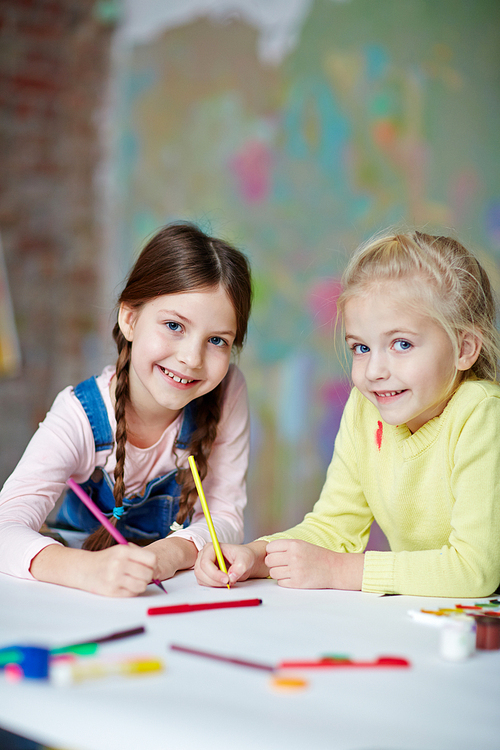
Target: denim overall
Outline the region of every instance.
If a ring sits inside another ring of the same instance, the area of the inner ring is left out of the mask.
[[[140,544],[145,544],[169,535],[178,513],[181,487],[176,480],[177,468],[169,473],[151,480],[146,484],[144,494],[123,498],[123,514],[115,526],[127,540]],[[94,376],[74,387],[74,392],[85,410],[93,432],[96,453],[113,447],[114,438],[103,399]],[[72,490],[68,489],[62,504],[57,514],[54,525],[58,527],[90,533],[99,528],[100,524]],[[80,485],[107,517],[112,517],[115,504],[113,493],[113,481],[104,469],[97,467],[89,479]],[[182,423],[176,443],[176,447],[186,450],[196,426],[194,418],[194,404],[190,403],[184,409]],[[184,521],[183,528],[190,524],[190,516]]]

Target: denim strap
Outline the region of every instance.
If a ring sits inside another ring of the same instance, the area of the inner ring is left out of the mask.
[[[111,449],[113,445],[113,433],[109,421],[105,404],[94,376],[77,385],[74,389],[74,393],[80,401],[88,417],[93,433],[96,451]],[[187,449],[196,426],[196,409],[195,402],[191,402],[184,407],[181,427],[176,442],[176,446],[181,449]]]
[[[181,427],[176,442],[176,447],[183,449],[187,449],[188,447],[193,433],[196,428],[196,422],[195,418],[196,412],[196,400],[187,404],[184,408],[184,412]]]
[[[81,403],[89,420],[92,429],[95,445],[96,452],[111,449],[113,446],[113,433],[110,424],[105,404],[96,381],[96,376],[92,377],[80,383],[74,388],[74,392]]]

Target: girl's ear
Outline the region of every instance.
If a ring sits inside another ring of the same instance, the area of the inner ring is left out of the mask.
[[[483,341],[480,332],[466,332],[462,333],[460,349],[457,366],[458,371],[467,371],[474,365],[478,358],[481,350]]]
[[[125,303],[121,303],[118,314],[118,323],[121,331],[125,338],[131,343],[133,339],[133,333],[137,314],[136,310]]]

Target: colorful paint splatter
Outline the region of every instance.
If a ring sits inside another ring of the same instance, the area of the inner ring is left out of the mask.
[[[261,54],[262,32],[251,22],[252,14],[233,14],[221,20],[206,7],[184,23],[158,27],[155,35],[132,44],[117,85],[117,169],[120,179],[119,243],[125,269],[147,235],[169,220],[189,218],[247,250],[252,261],[256,287],[254,311],[247,347],[240,361],[248,380],[252,409],[253,445],[247,534],[268,532],[300,519],[318,497],[349,387],[348,366],[343,360],[342,341],[335,342],[335,318],[340,276],[349,253],[368,236],[394,223],[425,225],[427,231],[454,231],[479,252],[496,259],[500,256],[499,229],[500,172],[497,168],[500,125],[498,50],[500,46],[500,5],[494,0],[476,3],[472,14],[467,4],[449,0],[427,4],[425,13],[414,12],[419,3],[315,1],[308,4],[286,53],[272,61]],[[166,5],[182,7],[182,0],[172,0]]]

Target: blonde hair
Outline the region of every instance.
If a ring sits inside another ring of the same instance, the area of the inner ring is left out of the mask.
[[[478,336],[482,343],[479,357],[471,368],[463,374],[462,379],[473,377],[493,381],[497,381],[497,368],[500,352],[499,335],[496,326],[496,306],[488,275],[475,256],[456,240],[443,236],[434,236],[414,231],[402,234],[391,234],[373,239],[359,248],[349,261],[342,278],[343,291],[337,302],[339,312],[343,314],[346,302],[352,298],[364,293],[375,285],[385,281],[411,282],[412,299],[408,299],[408,305],[427,314],[440,324],[448,335],[458,360],[460,345],[460,336],[465,332]]]

